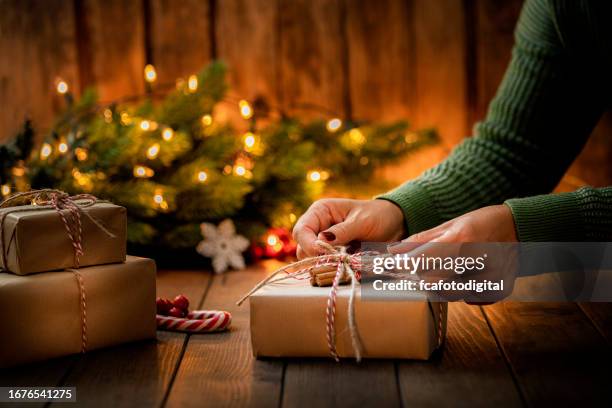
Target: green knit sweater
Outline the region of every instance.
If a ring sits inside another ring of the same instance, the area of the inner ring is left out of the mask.
[[[446,160],[422,175],[379,197],[397,203],[404,212],[408,232],[412,234],[427,229],[472,210],[488,205],[504,203],[512,209],[519,241],[612,241],[612,188],[582,188],[572,193],[550,194],[583,146],[612,96],[612,6],[610,1],[588,2],[584,0],[526,0],[517,25],[511,63],[483,122],[476,124],[475,134],[458,145]]]

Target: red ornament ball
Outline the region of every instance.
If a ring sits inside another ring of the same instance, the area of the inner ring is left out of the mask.
[[[168,312],[168,316],[176,317],[177,318],[181,318],[185,316],[187,314],[186,311],[176,307],[172,307]]]
[[[156,299],[157,313],[157,314],[166,315],[173,306],[172,302],[168,299],[167,299],[159,297]]]
[[[188,311],[189,303],[189,301],[187,297],[181,294],[175,297],[172,303],[175,307],[180,309],[186,312]]]

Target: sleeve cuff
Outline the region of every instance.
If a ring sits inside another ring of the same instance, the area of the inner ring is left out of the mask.
[[[389,192],[375,197],[377,199],[383,199],[392,202],[400,207],[403,213],[406,226],[406,231],[410,235],[435,227],[441,223],[440,217],[437,211],[434,207],[433,202],[426,189],[414,182],[408,182]]]
[[[518,240],[522,242],[569,242],[582,240],[584,229],[579,209],[579,202],[575,193],[542,195],[524,198],[509,199],[503,203],[511,209],[514,219]]]

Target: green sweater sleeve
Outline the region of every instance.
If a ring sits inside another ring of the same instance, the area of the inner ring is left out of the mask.
[[[515,44],[510,65],[483,121],[475,126],[475,134],[458,145],[445,161],[420,176],[379,197],[394,202],[403,209],[409,235],[429,228],[483,206],[503,203],[508,199],[538,195],[552,191],[566,170],[582,148],[603,110],[604,99],[599,90],[596,71],[579,52],[568,49],[565,39],[570,35],[574,42],[578,33],[563,32],[579,25],[560,24],[555,3],[542,0],[528,0],[523,7],[515,33]],[[512,209],[520,240],[556,241],[611,237],[612,195],[610,189],[584,189],[570,194],[542,196],[509,200],[507,204]],[[578,16],[574,9],[567,18],[588,19],[588,12]]]

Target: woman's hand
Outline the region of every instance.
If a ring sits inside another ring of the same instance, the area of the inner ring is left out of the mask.
[[[401,209],[390,201],[382,200],[322,199],[313,203],[297,222],[293,230],[293,237],[298,242],[297,255],[299,259],[310,256],[318,255],[318,249],[315,245],[315,240],[320,239],[334,245],[345,245],[354,240],[383,242],[400,240],[405,234],[404,219]]]

